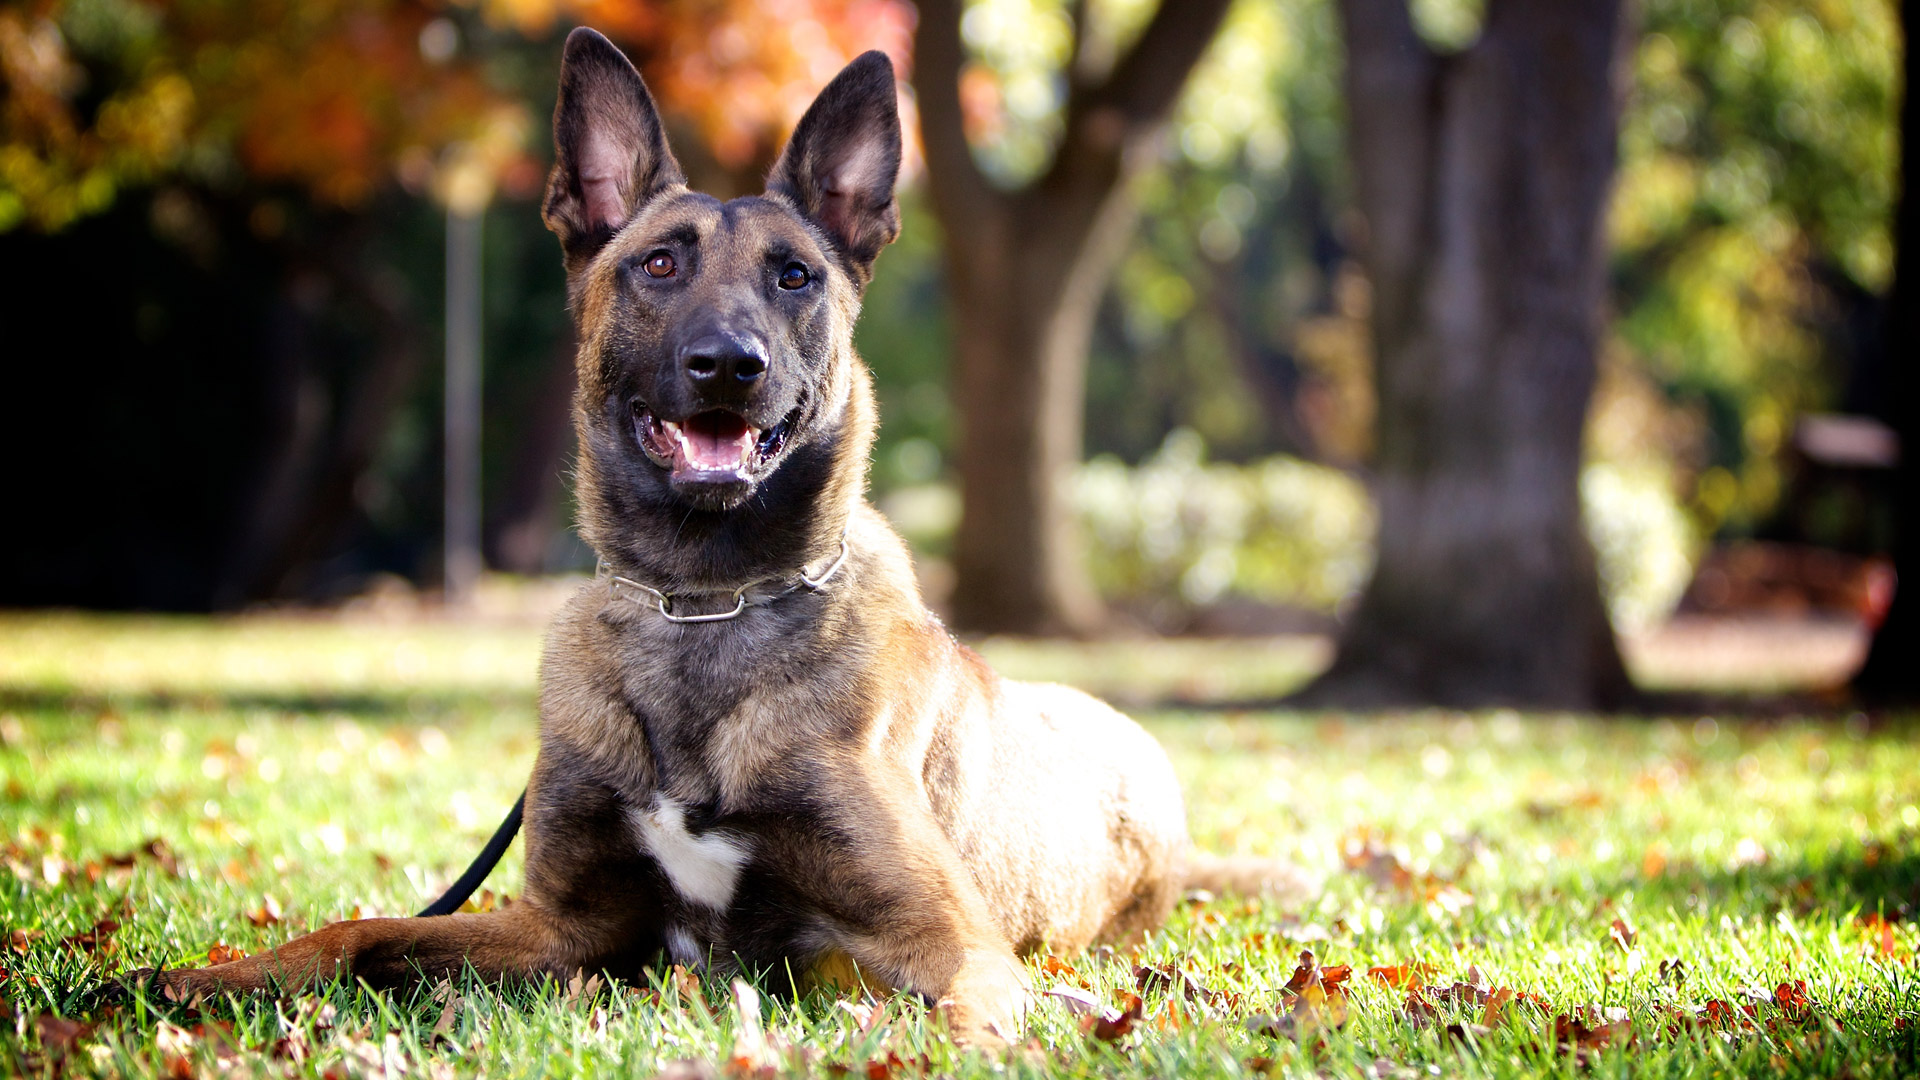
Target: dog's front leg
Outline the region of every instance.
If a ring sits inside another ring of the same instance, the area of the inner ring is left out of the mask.
[[[578,757],[562,745],[544,746],[527,793],[525,897],[494,912],[428,917],[367,919],[332,924],[262,954],[206,968],[134,973],[131,979],[174,994],[307,989],[342,977],[384,988],[457,975],[468,966],[486,980],[570,974],[579,969],[609,967],[623,974],[637,970],[659,947],[658,904],[629,833],[620,798],[584,773]]]
[[[1031,1004],[1031,985],[1026,973],[948,837],[927,810],[904,810],[900,801],[886,800],[894,811],[839,823],[839,832],[853,843],[814,865],[827,868],[821,900],[836,922],[835,943],[862,968],[896,987],[916,992],[938,1004],[956,1041],[979,1046],[999,1046],[1016,1036]],[[873,808],[874,801],[856,801],[844,805]]]
[[[575,947],[532,904],[518,903],[499,911],[429,917],[364,919],[332,924],[264,953],[206,968],[139,972],[132,977],[172,996],[269,990],[297,992],[342,978],[362,980],[376,987],[393,987],[417,980],[454,977],[468,964],[481,976],[495,980],[509,976],[569,972],[583,961]]]

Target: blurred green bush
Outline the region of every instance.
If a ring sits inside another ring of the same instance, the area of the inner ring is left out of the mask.
[[[1348,472],[1279,455],[1241,464],[1208,461],[1202,437],[1180,428],[1140,465],[1132,467],[1105,455],[1082,466],[1075,479],[1075,500],[1096,581],[1108,598],[1135,610],[1190,612],[1231,597],[1331,614],[1358,594],[1372,568],[1375,512],[1362,480]],[[1584,470],[1581,493],[1605,591],[1615,622],[1623,631],[1644,627],[1669,615],[1691,577],[1697,540],[1663,470],[1643,465],[1595,462]]]

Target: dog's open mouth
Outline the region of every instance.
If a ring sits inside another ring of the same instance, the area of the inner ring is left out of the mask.
[[[669,471],[672,480],[714,483],[749,481],[760,467],[779,452],[792,425],[792,414],[764,431],[749,424],[745,418],[728,410],[716,409],[697,413],[680,422],[663,421],[638,402],[633,405],[636,429],[642,449],[654,463]]]

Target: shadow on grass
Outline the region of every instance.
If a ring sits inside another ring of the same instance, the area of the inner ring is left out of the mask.
[[[1873,843],[1851,851],[1778,856],[1763,865],[1733,869],[1677,861],[1669,864],[1652,880],[1639,873],[1623,876],[1600,895],[1616,895],[1631,888],[1643,903],[1670,903],[1675,910],[1724,910],[1735,907],[1764,912],[1788,911],[1796,916],[1825,915],[1836,920],[1878,914],[1890,920],[1909,920],[1920,914],[1920,853],[1902,852]]]
[[[169,691],[95,692],[40,687],[0,686],[0,710],[63,714],[93,718],[112,712],[271,712],[291,717],[314,719],[343,714],[360,718],[392,721],[431,720],[456,709],[481,707],[493,709],[513,708],[534,709],[535,700],[532,692],[465,692],[441,689],[381,692],[281,691],[181,692]]]

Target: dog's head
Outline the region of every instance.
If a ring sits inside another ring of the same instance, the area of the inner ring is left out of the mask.
[[[567,38],[554,124],[556,152],[542,217],[560,239],[581,340],[576,420],[580,436],[583,522],[596,546],[608,537],[610,518],[628,525],[666,514],[712,517],[769,505],[826,482],[848,453],[866,454],[865,377],[852,352],[851,330],[876,256],[900,229],[894,190],[902,152],[894,74],[886,55],[872,51],[851,62],[813,101],[770,175],[765,194],[726,202],[689,190],[642,78],[616,46],[583,27]]]

